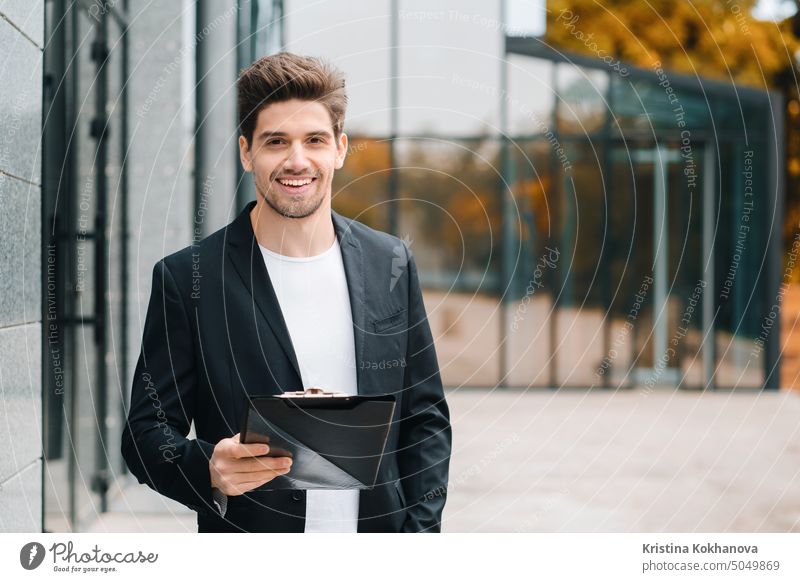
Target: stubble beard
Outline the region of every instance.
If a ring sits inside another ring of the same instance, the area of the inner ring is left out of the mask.
[[[258,193],[270,208],[283,217],[293,219],[300,219],[305,218],[313,214],[320,208],[325,197],[324,191],[319,191],[316,197],[305,201],[302,197],[291,199],[285,203],[280,201],[272,188],[261,188],[257,187]]]

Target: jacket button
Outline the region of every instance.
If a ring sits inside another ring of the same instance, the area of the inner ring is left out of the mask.
[[[304,496],[304,492],[302,491],[294,491],[292,494],[292,499],[295,501],[300,501],[302,500]]]

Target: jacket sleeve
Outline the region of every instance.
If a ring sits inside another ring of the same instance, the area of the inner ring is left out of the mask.
[[[121,451],[127,465],[138,481],[200,513],[217,513],[211,491],[209,461],[215,445],[199,439],[187,439],[194,414],[198,378],[189,317],[175,280],[163,259],[153,269],[152,289],[143,332],[141,351],[133,379],[128,418],[121,438]]]
[[[406,532],[440,532],[441,520],[446,498],[451,447],[451,430],[448,407],[445,400],[434,344],[424,305],[414,257],[408,251],[409,297],[408,341],[400,426],[398,460],[402,486],[407,506],[407,516],[402,530]]]

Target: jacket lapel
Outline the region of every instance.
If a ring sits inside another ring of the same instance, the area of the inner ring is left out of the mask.
[[[337,238],[340,245],[350,301],[353,324],[357,386],[358,393],[363,394],[366,390],[363,380],[363,370],[361,364],[363,360],[366,318],[365,306],[366,296],[362,246],[352,231],[349,221],[334,211],[332,211],[332,217]]]
[[[249,215],[256,202],[250,202],[229,227],[228,234],[228,254],[236,272],[252,296],[257,307],[281,345],[298,378],[302,378],[293,345],[276,294],[252,229]],[[363,393],[363,371],[360,363],[363,359],[366,320],[365,303],[365,285],[362,247],[350,227],[349,221],[334,211],[330,211],[334,228],[341,249],[353,320],[356,371],[358,392]]]
[[[255,206],[255,202],[250,202],[243,211],[231,225],[229,232],[229,240],[228,255],[236,271],[253,298],[254,302],[281,345],[298,378],[302,378],[293,345],[276,295],[250,223],[250,210]]]

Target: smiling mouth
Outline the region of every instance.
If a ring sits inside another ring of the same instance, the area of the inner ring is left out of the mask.
[[[275,181],[286,189],[290,191],[299,191],[303,189],[309,185],[317,179],[314,177],[307,177],[303,178],[279,178]]]

